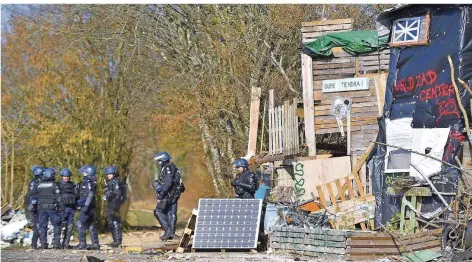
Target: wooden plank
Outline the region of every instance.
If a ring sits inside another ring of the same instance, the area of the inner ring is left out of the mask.
[[[329,66],[327,65],[334,64],[340,64],[338,65],[345,64],[353,64],[355,59],[354,57],[345,57],[341,58],[329,57],[321,57],[313,59],[313,63],[312,61],[314,67],[318,68],[319,65],[323,66],[324,65]]]
[[[378,55],[375,53],[369,53],[369,55],[359,56],[358,55],[359,63],[361,63],[361,65],[363,61],[375,61],[390,60],[390,55],[388,54],[382,54]]]
[[[364,103],[373,102],[375,106],[376,104],[377,106],[377,97],[375,96],[367,96],[363,97],[356,97],[352,98],[352,101],[353,105]],[[319,106],[324,106],[329,105],[329,107],[332,103],[332,100],[321,100]],[[315,106],[315,108],[316,110],[318,106]],[[321,90],[321,87],[318,89]],[[316,87],[315,90],[317,90]],[[341,92],[340,94],[342,94]]]
[[[317,240],[321,240],[337,242],[343,242],[344,244],[345,240],[346,240],[344,236],[338,236],[315,234],[297,233],[291,233],[289,237],[287,232],[273,232],[270,236],[270,241],[276,241],[274,242],[281,241],[285,242],[292,241],[294,240],[288,240],[288,238],[297,238],[304,239]]]
[[[301,32],[304,34],[308,34],[314,32],[327,32],[339,30],[345,29],[343,30],[351,29],[352,27],[353,26],[349,23],[344,23],[342,24],[332,24],[328,25],[308,26],[304,26],[301,28]]]
[[[379,248],[359,248],[355,247],[357,248],[348,248],[346,249],[346,253],[351,254],[364,254],[383,255],[398,255],[400,254],[400,250],[399,249],[395,247]]]
[[[283,124],[282,107],[280,106],[277,107],[278,115],[278,146],[277,153],[280,154],[282,153],[283,143],[283,131],[282,126],[283,128]]]
[[[346,18],[348,19],[338,19],[326,20],[322,20],[306,22],[302,22],[302,29],[303,27],[320,26],[325,25],[344,24],[350,24],[352,23],[352,19],[350,18]]]
[[[289,100],[285,100],[283,106],[283,115],[284,113],[283,122],[283,149],[282,153],[285,155],[287,155],[289,154],[288,150],[289,146],[289,133],[288,129],[289,123],[288,101]]]
[[[356,72],[351,72],[353,73],[336,74],[322,75],[315,75],[313,76],[313,80],[332,80],[337,79],[350,78],[354,77],[355,73]]]
[[[388,76],[388,73],[384,73],[378,75],[374,77],[375,87],[379,114],[377,115],[382,116],[385,99],[386,84]]]
[[[344,195],[344,190],[343,190],[339,179],[336,179],[335,182],[338,192],[338,194],[343,202],[344,201],[346,200],[346,199]]]
[[[434,248],[442,246],[440,240],[435,240],[433,241],[429,241],[421,243],[410,245],[409,245],[406,247],[400,247],[400,249],[402,252],[406,252],[422,250]]]
[[[296,132],[295,137],[295,141],[296,153],[298,154],[300,151],[300,138],[299,133],[300,135],[299,128],[299,123],[298,116],[296,114],[298,102],[297,98],[294,98],[294,102],[295,114],[296,115],[294,120],[295,122],[295,128]]]
[[[353,98],[354,97],[363,97],[374,96],[375,94],[375,90],[373,89],[370,90],[354,91],[341,92],[329,93],[322,93],[322,91],[314,91],[314,93],[315,97],[319,97],[321,99],[319,100],[327,99],[331,99],[337,96],[341,96],[340,95],[349,97]]]
[[[331,200],[331,203],[336,209],[338,205],[337,200],[333,192],[331,187],[331,183],[329,183],[325,185],[328,191],[329,196]]]
[[[251,94],[250,117],[250,124],[249,137],[247,155],[250,156],[254,156],[256,155],[258,127],[259,119],[259,113],[261,92],[262,88],[252,87],[251,90]]]
[[[394,247],[399,245],[392,239],[369,240],[353,240],[348,238],[346,241],[346,245],[352,247],[350,248],[359,247],[388,247],[392,246]]]
[[[382,65],[387,65],[389,64],[389,60],[388,59],[384,59],[380,60],[377,59],[373,60],[365,60],[359,61],[359,65],[362,66],[378,66],[379,64]]]
[[[368,230],[367,229],[365,224],[364,223],[360,223],[361,229],[364,231]]]
[[[305,128],[305,132],[306,142],[308,149],[308,156],[316,156],[316,145],[315,134],[314,111],[314,100],[312,60],[310,56],[303,53],[301,58],[302,62],[302,75],[303,97],[304,110]]]
[[[270,155],[274,154],[274,150],[273,148],[274,144],[274,140],[273,136],[274,132],[274,122],[273,118],[274,106],[274,91],[275,90],[271,89],[269,91],[269,153]]]
[[[324,208],[328,207],[327,202],[322,189],[321,186],[317,186],[316,188],[318,193],[318,197],[319,197],[322,204],[323,205],[322,208]]]
[[[378,71],[380,67],[380,70],[387,70],[389,69],[389,65],[382,64],[380,65],[366,66],[360,65],[359,70],[359,71],[363,72],[361,71]]]
[[[313,72],[323,71],[319,69],[350,69],[355,66],[355,64],[354,60],[352,60],[345,63],[321,63],[312,65],[317,69]],[[316,75],[315,72],[314,74]]]
[[[355,72],[355,68],[333,68],[329,70],[324,69],[318,70],[319,69],[313,70],[314,77],[318,76],[329,75],[350,75],[350,74],[354,75],[356,71]]]
[[[315,120],[315,124],[332,124],[337,123],[334,116],[329,115],[327,116],[318,116]],[[368,115],[360,116],[353,116],[353,114],[351,114],[351,120],[354,121],[360,121],[377,120],[377,116]],[[343,121],[344,124],[348,123]],[[353,135],[355,134],[354,132]]]
[[[353,190],[352,185],[351,186],[352,180],[350,179],[348,180],[346,180],[345,185],[347,188],[351,199],[355,198],[356,196],[357,198],[357,193]]]

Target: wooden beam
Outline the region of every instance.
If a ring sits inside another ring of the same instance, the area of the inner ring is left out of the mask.
[[[259,113],[260,104],[261,88],[253,87],[251,89],[251,95],[250,118],[250,125],[249,138],[247,156],[251,157],[255,155],[256,154],[257,142],[258,124],[260,111]]]
[[[274,109],[274,91],[275,90],[271,89],[269,91],[269,116],[269,153],[270,155],[274,154]]]
[[[303,93],[304,111],[305,131],[306,143],[308,147],[308,156],[316,156],[316,147],[315,132],[314,109],[314,97],[313,80],[312,59],[310,56],[302,53],[301,57],[302,65],[302,79]]]

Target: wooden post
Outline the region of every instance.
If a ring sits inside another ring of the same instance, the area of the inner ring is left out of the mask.
[[[299,127],[298,122],[298,117],[296,114],[298,102],[297,98],[295,98],[293,99],[294,107],[294,119],[295,141],[295,153],[298,154],[299,152],[299,145],[300,133],[298,127]]]
[[[261,88],[253,87],[251,89],[251,95],[250,118],[250,125],[249,138],[247,156],[251,157],[255,155],[256,154],[258,125],[259,119],[260,98],[261,94]]]
[[[279,123],[278,132],[279,130],[278,134],[279,144],[278,153],[281,154],[283,153],[283,145],[284,147],[283,140],[283,117],[284,119],[283,110],[283,106],[279,106],[278,109],[278,125]]]
[[[308,156],[316,156],[316,147],[315,130],[314,107],[314,92],[313,79],[312,58],[308,55],[302,53],[301,57],[302,67],[302,79],[303,93],[304,111],[305,131],[306,143],[308,147]]]
[[[275,154],[274,153],[274,108],[274,91],[275,90],[271,89],[269,91],[269,155]]]
[[[347,113],[347,155],[351,155],[351,110],[348,110]]]
[[[261,132],[260,147],[260,152],[264,151],[263,150],[264,139],[265,123],[266,110],[267,106],[267,101],[264,101],[263,113],[262,124]]]

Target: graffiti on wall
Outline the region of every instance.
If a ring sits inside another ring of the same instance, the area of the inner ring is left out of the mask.
[[[297,197],[303,196],[305,193],[306,192],[304,186],[305,182],[304,175],[305,175],[304,170],[304,165],[301,163],[296,163],[294,170],[295,189],[295,193]]]

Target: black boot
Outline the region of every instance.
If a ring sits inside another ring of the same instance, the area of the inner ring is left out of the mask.
[[[39,232],[39,224],[37,223],[33,223],[33,230],[32,243],[31,245],[33,249],[37,249],[38,248]]]
[[[81,250],[85,250],[87,249],[86,238],[86,229],[85,225],[83,225],[79,220],[78,226],[77,226],[79,234],[79,245],[74,247],[74,249]]]
[[[61,241],[60,240],[61,232],[61,228],[58,224],[58,226],[54,226],[54,230],[53,247],[55,249],[62,249]]]
[[[177,218],[176,218],[175,214],[172,213],[168,215],[169,220],[169,224],[170,236],[173,238],[177,238],[180,237],[175,234],[176,228],[176,222]]]
[[[69,249],[70,247],[69,242],[70,244],[70,239],[72,235],[73,229],[73,224],[69,225],[67,225],[66,228],[64,235],[63,244],[63,249]]]
[[[96,228],[94,223],[93,223],[89,226],[89,230],[91,237],[92,241],[92,245],[87,249],[94,250],[98,250],[100,248],[99,245],[98,232]]]
[[[160,211],[161,210],[156,209],[154,213],[155,216],[158,221],[163,229],[164,229],[164,234],[159,238],[164,241],[171,238],[171,234],[170,227],[169,225],[167,216]]]
[[[114,237],[114,241],[110,246],[114,248],[119,247],[121,247],[122,243],[122,237],[121,226],[121,222],[117,221],[113,221],[113,226],[112,230]]]

